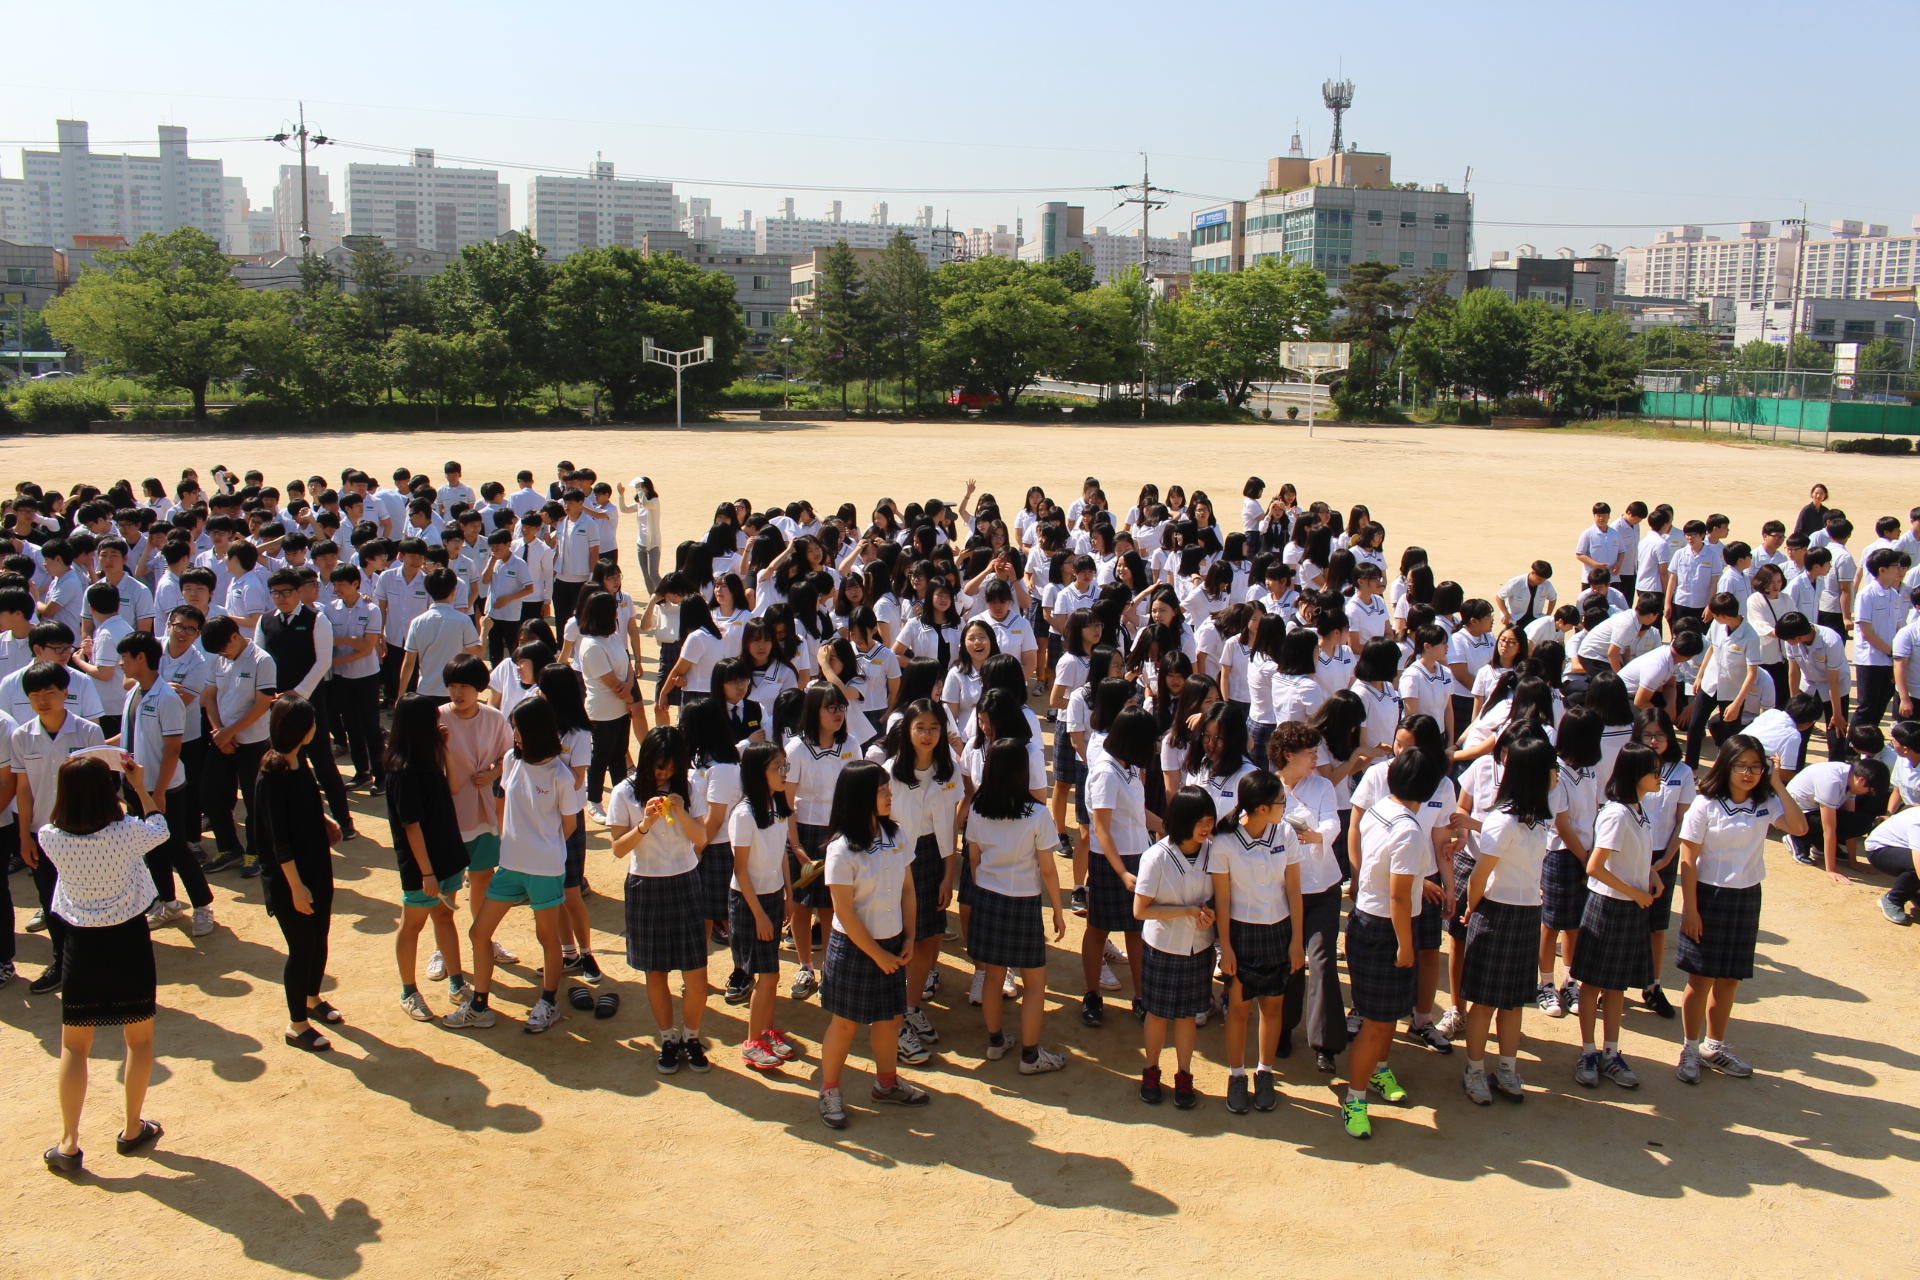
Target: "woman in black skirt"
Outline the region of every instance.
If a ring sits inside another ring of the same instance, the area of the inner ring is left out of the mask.
[[[1251,1106],[1268,1112],[1278,1105],[1273,1070],[1281,1033],[1284,995],[1290,977],[1305,967],[1303,944],[1293,925],[1304,913],[1300,882],[1300,851],[1285,821],[1283,787],[1277,774],[1258,770],[1242,775],[1237,788],[1237,804],[1209,849],[1208,868],[1214,887],[1215,911],[1229,925],[1220,938],[1220,967],[1229,984],[1230,1000],[1226,1016],[1226,1049],[1229,1072],[1227,1110],[1239,1115],[1249,1110],[1249,1085],[1245,1065],[1248,1028],[1256,1002],[1260,1011],[1258,1066],[1252,1081]]]
[[[1588,895],[1586,866],[1604,781],[1598,774],[1605,724],[1599,712],[1583,706],[1574,706],[1564,716],[1554,737],[1559,760],[1559,783],[1564,803],[1564,821],[1557,820],[1542,869],[1542,926],[1538,942],[1538,981],[1535,1000],[1548,1017],[1561,1018],[1578,1006],[1577,984],[1571,973]],[[1555,988],[1556,955],[1568,969],[1566,983]]]
[[[319,996],[327,965],[333,892],[332,847],[340,841],[340,830],[324,811],[319,786],[302,751],[317,732],[312,704],[295,694],[283,694],[274,701],[270,714],[270,748],[262,758],[255,799],[264,825],[262,866],[267,910],[279,926],[288,947],[283,979],[289,1018],[284,1038],[287,1045],[311,1052],[328,1050],[332,1043],[311,1024],[315,1019],[327,1024],[342,1022],[342,1014]]]
[[[1804,813],[1776,793],[1772,769],[1761,742],[1742,733],[1725,742],[1681,823],[1680,882],[1684,907],[1676,965],[1690,976],[1683,1007],[1683,1049],[1675,1074],[1683,1083],[1698,1084],[1703,1065],[1735,1078],[1751,1076],[1751,1067],[1731,1052],[1724,1040],[1741,980],[1751,977],[1761,909],[1761,883],[1765,875],[1764,851],[1769,825],[1797,837],[1808,830]]]
[[[1046,985],[1046,933],[1042,921],[1042,890],[1051,906],[1053,941],[1065,937],[1064,913],[1052,853],[1058,843],[1050,815],[1031,793],[1027,744],[1003,737],[988,747],[982,780],[973,798],[966,828],[967,851],[973,879],[973,908],[967,935],[968,955],[985,969],[983,1020],[988,1034],[987,1059],[998,1060],[1019,1044],[1021,1074],[1049,1073],[1065,1066],[1065,1057],[1040,1047]],[[1020,971],[1023,993],[1018,1037],[1002,1027],[1003,979],[1010,970]]]
[[[728,818],[742,794],[739,778],[740,752],[728,716],[723,694],[688,694],[677,726],[685,738],[689,754],[689,795],[698,795],[707,807],[698,834],[702,852],[699,866],[700,894],[699,908],[710,941],[727,942],[730,884],[734,870],[734,856],[728,833]]]
[[[791,813],[785,796],[786,755],[778,743],[760,742],[747,746],[740,768],[741,801],[733,807],[728,827],[735,867],[730,893],[730,942],[736,972],[750,985],[747,1035],[741,1050],[745,1065],[767,1072],[798,1056],[798,1047],[773,1023],[780,967],[779,938],[789,890],[785,852],[786,826]]]
[[[795,817],[789,825],[791,882],[790,925],[799,965],[790,993],[794,999],[806,999],[819,989],[814,967],[813,925],[818,918],[825,941],[832,928],[832,901],[819,866],[829,841],[829,818],[838,776],[857,754],[848,740],[848,706],[845,696],[834,685],[816,682],[800,694],[801,706],[794,739],[788,749],[787,795]],[[777,737],[781,719],[776,706],[775,727]]]
[[[1648,911],[1660,886],[1653,868],[1652,825],[1645,804],[1661,790],[1661,760],[1650,748],[1629,742],[1620,749],[1595,826],[1594,847],[1588,862],[1590,894],[1582,923],[1582,944],[1571,972],[1580,985],[1579,1015],[1583,1045],[1575,1071],[1576,1084],[1596,1088],[1602,1075],[1623,1088],[1637,1089],[1639,1081],[1619,1051],[1619,1030],[1628,988],[1646,986],[1651,970],[1647,941]],[[1603,1021],[1603,1047],[1595,1047],[1595,1018]]]
[[[869,1025],[876,1078],[869,1095],[874,1102],[914,1107],[928,1105],[929,1093],[898,1078],[898,1030],[905,1008],[905,949],[915,927],[915,898],[906,852],[898,845],[888,775],[879,764],[854,760],[836,778],[828,825],[832,836],[825,852],[824,882],[830,887],[834,909],[820,989],[822,1006],[833,1016],[823,1043],[819,1115],[827,1128],[845,1129],[847,1117],[839,1080],[858,1025]]]
[[[1216,808],[1205,788],[1183,785],[1166,801],[1165,835],[1141,856],[1133,892],[1133,915],[1142,922],[1143,958],[1139,1006],[1145,1009],[1145,1063],[1139,1095],[1144,1102],[1157,1104],[1163,1099],[1159,1063],[1171,1027],[1176,1056],[1175,1105],[1186,1110],[1198,1104],[1190,1067],[1197,1032],[1196,1015],[1211,1008],[1214,933],[1213,886],[1208,870],[1207,851],[1216,823]]]
[[[42,1156],[51,1172],[69,1174],[81,1171],[83,1155],[77,1140],[88,1081],[88,1060],[97,1026],[121,1026],[126,1045],[124,1122],[116,1142],[121,1154],[130,1153],[162,1136],[161,1126],[140,1116],[152,1070],[156,979],[151,937],[144,913],[156,895],[144,856],[169,838],[165,816],[156,812],[137,763],[127,754],[117,760],[146,817],[137,821],[126,815],[120,800],[119,775],[104,758],[88,755],[71,757],[59,766],[52,819],[37,832],[40,850],[59,872],[51,907],[67,924],[63,945],[62,1035],[58,1077],[62,1126],[60,1141]]]
[[[1489,1029],[1497,1022],[1499,1062],[1493,1085],[1513,1102],[1524,1100],[1524,1082],[1516,1071],[1523,1007],[1536,996],[1541,905],[1541,871],[1554,821],[1558,767],[1553,746],[1541,731],[1502,734],[1504,765],[1492,806],[1479,819],[1478,855],[1467,888],[1462,994],[1468,1005],[1464,1036],[1467,1061],[1462,1083],[1471,1101],[1482,1106],[1492,1103],[1484,1058]]]
[[[955,827],[964,785],[952,757],[946,715],[938,703],[922,697],[906,704],[890,725],[885,738],[894,816],[900,827],[900,844],[911,853],[911,873],[916,899],[916,932],[908,964],[905,1011],[900,1036],[901,1058],[914,1065],[930,1056],[924,1045],[937,1043],[940,1037],[922,1008],[923,1000],[937,985],[934,969],[944,937],[947,907],[955,886]]]
[[[699,1035],[707,1000],[707,948],[701,899],[698,841],[705,840],[705,824],[690,817],[686,741],[678,727],[657,724],[643,739],[635,769],[615,787],[608,804],[608,822],[615,834],[612,852],[629,858],[624,892],[628,966],[645,976],[649,1004],[661,1037],[657,1071],[673,1075],[683,1061],[697,1073],[711,1068]],[[681,1018],[675,1018],[669,976],[676,971],[682,974]]]
[[[1678,882],[1679,823],[1698,792],[1695,772],[1684,764],[1684,745],[1664,707],[1655,705],[1637,710],[1633,741],[1650,747],[1662,761],[1662,786],[1658,795],[1650,797],[1642,804],[1649,817],[1654,871],[1658,878],[1654,901],[1648,911],[1650,978],[1641,995],[1643,1005],[1665,1019],[1673,1019],[1678,1012],[1666,995],[1660,980],[1665,961],[1667,931],[1670,927],[1674,892]]]
[[[1127,705],[1111,719],[1096,759],[1091,753],[1085,793],[1093,824],[1088,880],[1088,910],[1081,951],[1086,988],[1081,1015],[1086,1026],[1103,1025],[1103,1004],[1097,981],[1109,933],[1123,932],[1135,997],[1135,1014],[1144,1021],[1145,1009],[1140,1004],[1143,958],[1140,923],[1133,911],[1134,884],[1140,858],[1154,835],[1163,829],[1161,818],[1147,810],[1144,776],[1157,759],[1157,727],[1152,714],[1137,705]],[[1125,684],[1111,679],[1106,685]]]

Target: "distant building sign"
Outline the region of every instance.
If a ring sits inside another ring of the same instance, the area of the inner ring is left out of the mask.
[[[1194,221],[1194,226],[1198,228],[1221,224],[1228,220],[1228,210],[1220,209],[1210,211],[1197,215]]]

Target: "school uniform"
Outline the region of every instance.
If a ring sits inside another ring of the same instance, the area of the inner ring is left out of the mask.
[[[896,838],[911,854],[910,871],[914,885],[916,906],[916,942],[945,935],[946,914],[939,901],[940,889],[946,878],[946,860],[955,854],[954,819],[963,792],[960,772],[957,768],[942,782],[933,768],[914,771],[915,781],[909,785],[892,776],[893,761],[887,760],[893,819],[900,826]],[[979,917],[975,914],[973,929],[978,927]],[[1049,845],[1053,836],[1049,827]]]
[[[789,764],[789,782],[796,787],[794,814],[797,838],[810,860],[823,859],[829,843],[828,821],[830,816],[833,793],[840,771],[856,757],[851,743],[832,743],[817,747],[805,737],[796,737],[785,745]],[[818,910],[831,910],[833,903],[824,876],[816,876],[810,884],[793,890],[796,904]],[[798,858],[790,854],[792,875],[796,880],[803,869]]]
[[[1920,849],[1920,808],[1910,806],[1893,815],[1873,830],[1866,838],[1864,851],[1868,861],[1875,869],[1895,879],[1883,900],[1903,908],[1920,897],[1920,875],[1916,875],[1915,852]]]
[[[1675,616],[1701,617],[1711,596],[1719,568],[1718,556],[1712,547],[1705,545],[1697,552],[1684,543],[1674,551],[1667,565],[1672,583],[1672,602]]]
[[[1050,853],[1057,839],[1049,813],[1037,803],[1023,819],[992,819],[973,813],[967,821],[968,858],[976,845],[981,850],[977,867],[971,868],[974,885],[967,935],[967,954],[978,964],[1020,969],[1043,968],[1046,964],[1042,887],[1038,859]]]
[[[1588,898],[1585,863],[1570,851],[1556,829],[1550,838],[1541,873],[1542,923],[1550,930],[1579,930]],[[1597,769],[1575,767],[1562,760],[1556,762],[1570,823],[1590,852],[1591,838],[1601,790]]]
[[[505,801],[498,850],[498,863],[486,893],[487,900],[513,904],[525,903],[537,912],[559,907],[564,902],[568,849],[561,825],[571,815],[578,830],[582,802],[573,782],[572,766],[564,754],[540,763],[524,761],[517,751],[509,751],[502,786]],[[476,860],[474,870],[487,869]]]
[[[856,849],[844,836],[833,839],[824,852],[826,866],[820,884],[850,886],[853,890],[853,910],[878,946],[896,956],[904,954],[906,943],[902,898],[908,872],[907,854],[883,827],[872,845]],[[863,950],[853,944],[844,930],[844,916],[836,913],[827,943],[820,988],[821,1005],[829,1014],[862,1024],[885,1022],[903,1015],[906,1009],[906,966],[884,975]]]
[[[1466,924],[1461,998],[1467,1002],[1497,1009],[1518,1009],[1535,1000],[1538,990],[1537,968],[1542,911],[1541,868],[1547,849],[1550,824],[1529,825],[1498,809],[1484,815],[1478,836],[1480,856],[1498,859],[1487,878],[1481,900]]]
[[[624,893],[627,964],[639,973],[705,969],[708,958],[703,923],[709,917],[704,905],[695,825],[703,823],[704,805],[688,804],[688,811],[671,819],[663,812],[629,853]],[[631,777],[615,787],[608,803],[608,825],[616,829],[636,827],[644,820],[646,803],[638,799]]]
[[[1456,683],[1450,671],[1444,664],[1436,662],[1431,670],[1419,661],[1414,661],[1401,673],[1399,688],[1405,715],[1424,713],[1432,716],[1444,730]]]
[[[1104,753],[1097,763],[1090,763],[1085,791],[1088,810],[1111,809],[1111,835],[1122,866],[1137,879],[1142,855],[1150,841],[1145,823],[1145,789],[1141,772]],[[1090,853],[1087,889],[1087,929],[1106,932],[1141,932],[1141,923],[1133,914],[1133,893],[1125,887],[1097,840]]]
[[[1416,893],[1431,856],[1422,846],[1422,831],[1414,814],[1398,801],[1389,797],[1363,813],[1358,821],[1359,849],[1355,864],[1354,906],[1349,916],[1345,948],[1354,1012],[1367,1021],[1393,1023],[1413,1013],[1417,992],[1417,965],[1398,967],[1398,936],[1392,920],[1390,889],[1392,875],[1414,876]]]
[[[1850,719],[1851,725],[1878,725],[1895,693],[1893,663],[1897,659],[1868,643],[1863,626],[1855,625],[1853,655],[1858,691]],[[1891,650],[1905,627],[1910,610],[1908,598],[1899,588],[1887,588],[1869,579],[1856,593],[1854,613],[1856,623],[1870,625],[1879,640]],[[1900,658],[1903,662],[1911,658],[1910,639],[1906,646],[1908,653]]]
[[[1680,761],[1662,766],[1661,790],[1642,799],[1642,807],[1649,819],[1649,837],[1653,860],[1657,863],[1673,843],[1682,817],[1697,795],[1695,772]],[[1664,932],[1670,927],[1672,902],[1679,877],[1678,853],[1664,869],[1656,869],[1654,873],[1658,881],[1654,901],[1648,909],[1648,928],[1650,932]]]
[[[690,810],[695,816],[696,830],[691,834],[698,840],[701,828],[717,812],[729,812],[742,798],[738,763],[708,761],[694,765],[689,774]],[[733,873],[733,850],[724,825],[701,852],[698,870],[700,885],[699,910],[704,920],[727,928],[729,920],[729,895]]]
[[[37,833],[50,823],[57,796],[57,777],[60,766],[75,753],[104,745],[105,739],[96,723],[69,712],[57,733],[50,733],[38,715],[29,711],[27,717],[17,720],[9,741],[10,770],[25,776],[32,791],[33,812],[19,812],[17,821],[29,824],[27,830]],[[69,925],[53,907],[59,880],[55,862],[43,856],[30,871],[47,923],[56,965],[60,964]],[[141,903],[142,910],[152,900]]]
[[[758,825],[751,806],[743,799],[731,809],[726,828],[730,846],[748,848],[746,880],[735,874],[729,883],[729,942],[735,969],[748,975],[779,974],[780,925],[785,915],[786,884],[782,861],[786,853],[786,821],[777,817],[766,828]],[[773,926],[773,938],[761,940],[746,894],[754,894],[764,916]]]
[[[1594,876],[1587,881],[1590,893],[1582,920],[1580,939],[1569,973],[1576,982],[1605,991],[1622,991],[1649,986],[1654,976],[1650,956],[1648,910]],[[1653,856],[1651,819],[1641,806],[1607,802],[1596,818],[1594,848],[1608,850],[1606,869],[1625,883],[1653,891],[1657,885],[1651,869]]]
[[[1175,1020],[1194,1016],[1211,1008],[1214,929],[1199,925],[1192,915],[1165,919],[1147,919],[1141,927],[1145,946],[1139,1004],[1148,1014]],[[1212,900],[1212,885],[1208,870],[1208,845],[1203,845],[1191,858],[1167,838],[1153,844],[1142,856],[1134,892],[1164,906],[1203,906]]]
[[[1710,978],[1743,980],[1751,977],[1762,902],[1761,883],[1765,877],[1764,849],[1768,827],[1784,813],[1783,801],[1776,795],[1766,800],[1741,803],[1705,796],[1695,798],[1681,822],[1681,839],[1699,845],[1695,901],[1704,928],[1698,940],[1681,933],[1676,966],[1686,973]]]
[[[1848,841],[1866,834],[1872,827],[1872,815],[1858,810],[1859,799],[1851,794],[1851,764],[1845,761],[1831,761],[1805,765],[1793,775],[1786,788],[1786,795],[1806,816],[1809,828],[1805,836],[1786,836],[1787,841],[1802,861],[1824,860],[1824,834],[1821,811],[1825,807],[1836,810],[1836,826],[1842,854]]]
[[[1227,875],[1231,890],[1227,937],[1237,962],[1233,982],[1238,982],[1243,999],[1284,996],[1293,976],[1289,956],[1294,930],[1285,888],[1285,869],[1300,862],[1301,846],[1286,821],[1271,823],[1258,837],[1250,836],[1238,822],[1212,839],[1207,851],[1207,870],[1210,876]]]

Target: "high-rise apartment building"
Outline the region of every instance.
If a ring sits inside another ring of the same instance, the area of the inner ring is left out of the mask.
[[[579,250],[618,244],[638,248],[646,232],[676,230],[675,202],[671,184],[615,177],[614,163],[595,160],[589,177],[535,176],[528,190],[528,224],[534,238],[545,248],[549,259],[559,259]]]
[[[1022,243],[1022,236],[1010,231],[1006,224],[997,224],[990,232],[982,228],[972,228],[962,239],[965,255],[970,260],[991,256],[1016,258]]]
[[[347,168],[347,219],[350,235],[379,235],[391,249],[400,252],[417,248],[456,253],[467,245],[489,240],[510,228],[509,185],[499,182],[496,170],[436,167],[433,149],[415,149],[411,165],[350,163]],[[297,239],[287,252],[297,251]]]
[[[784,199],[779,217],[761,217],[755,224],[755,253],[779,253],[807,257],[817,248],[828,248],[843,240],[854,249],[880,249],[890,243],[896,233],[904,232],[933,267],[947,259],[948,230],[934,227],[932,206],[921,206],[911,226],[888,222],[889,206],[884,202],[875,202],[867,222],[845,220],[843,201],[830,201],[821,218],[811,219],[795,217],[793,199]]]
[[[1040,234],[1033,240],[1018,242],[1011,255],[1026,261],[1044,261],[1077,252],[1093,267],[1095,282],[1104,283],[1130,268],[1146,263],[1155,277],[1183,276],[1191,270],[1191,243],[1184,231],[1171,236],[1142,237],[1139,229],[1129,234],[1112,234],[1103,226],[1095,226],[1090,233],[1084,230],[1084,207],[1051,201],[1036,207],[1035,224]],[[967,237],[970,250],[976,236]],[[1004,236],[1004,225],[997,230]]]
[[[1920,217],[1915,218],[1910,232],[1890,235],[1889,226],[1850,220],[1834,220],[1823,237],[1800,240],[1797,233],[1775,235],[1773,222],[1740,223],[1736,238],[1707,237],[1703,227],[1682,225],[1658,234],[1653,245],[1624,248],[1621,255],[1627,295],[1682,298],[1725,297],[1740,301],[1791,300],[1795,297],[1868,300],[1873,289],[1920,284]]]
[[[87,121],[57,120],[57,151],[22,150],[20,178],[0,178],[0,225],[10,240],[65,249],[74,247],[75,237],[125,237],[129,242],[148,232],[164,234],[183,226],[194,226],[222,243],[227,235],[222,161],[189,157],[187,129],[160,125],[157,156],[96,153],[89,150]]]
[[[297,256],[301,253],[302,201],[301,168],[297,165],[280,165],[277,183],[274,188],[272,209],[277,242],[272,249]],[[305,203],[311,238],[310,250],[313,254],[322,255],[337,245],[345,230],[332,204],[329,177],[310,165],[307,170]]]

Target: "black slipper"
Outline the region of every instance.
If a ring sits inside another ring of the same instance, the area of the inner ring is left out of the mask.
[[[57,1144],[43,1153],[43,1159],[49,1171],[58,1174],[70,1175],[81,1173],[84,1152],[78,1150],[70,1155],[61,1153]]]
[[[618,1010],[620,1001],[619,994],[615,992],[606,992],[600,994],[594,1002],[594,1012],[596,1019],[604,1019],[611,1018]]]
[[[333,1046],[314,1028],[310,1026],[298,1035],[286,1034],[284,1038],[287,1045],[310,1052],[325,1052]]]
[[[309,1021],[318,1021],[330,1024],[336,1024],[344,1022],[344,1016],[326,1001],[322,1000],[308,1008]]]
[[[569,989],[568,994],[568,1000],[577,1011],[590,1011],[594,1005],[593,992],[585,987],[576,986]]]
[[[155,1122],[142,1119],[140,1133],[131,1140],[121,1137],[116,1137],[116,1147],[119,1154],[124,1156],[132,1154],[144,1146],[156,1142],[164,1133],[163,1128]]]

